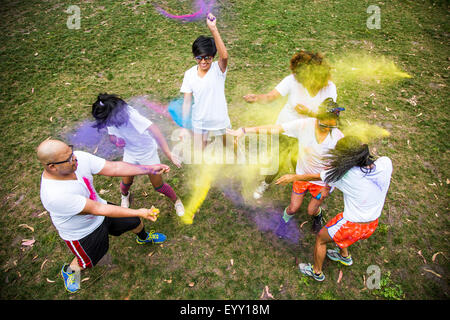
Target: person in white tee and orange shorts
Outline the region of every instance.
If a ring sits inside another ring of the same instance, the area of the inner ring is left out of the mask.
[[[296,181],[302,181],[321,180],[343,192],[344,204],[344,211],[338,214],[327,223],[316,236],[314,252],[314,264],[306,263],[300,263],[299,268],[302,273],[313,278],[318,281],[323,281],[325,277],[322,268],[325,257],[348,266],[353,264],[353,260],[347,249],[357,241],[369,238],[378,226],[378,220],[381,214],[389,187],[393,169],[392,162],[389,158],[384,156],[374,160],[369,151],[368,145],[361,142],[359,138],[352,136],[346,136],[337,143],[335,149],[330,151],[329,168],[318,173],[297,175],[285,175],[277,180],[276,184],[284,184]],[[331,242],[335,243],[338,249],[327,249],[326,245]]]

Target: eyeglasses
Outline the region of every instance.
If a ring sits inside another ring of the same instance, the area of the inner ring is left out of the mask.
[[[70,157],[66,160],[58,162],[52,162],[46,164],[49,165],[54,164],[52,165],[60,164],[68,162],[71,164],[73,160],[74,153],[73,152],[73,145],[69,145],[69,148],[70,146],[72,152],[71,153]]]
[[[319,121],[318,125],[323,128],[330,128],[330,129],[334,128],[338,128],[338,126],[336,125],[332,126],[323,124]]]
[[[211,56],[206,55],[208,56],[196,56],[195,59],[199,62],[204,59],[205,61],[209,61],[212,60],[213,57]]]

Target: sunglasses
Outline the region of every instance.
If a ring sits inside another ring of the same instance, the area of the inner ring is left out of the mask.
[[[58,162],[52,162],[46,164],[49,165],[54,164],[52,165],[60,164],[68,162],[71,164],[73,160],[74,153],[73,152],[73,145],[69,145],[69,148],[70,146],[72,152],[71,153],[70,157],[66,160]]]
[[[212,58],[214,57],[210,56],[206,55],[208,56],[196,56],[195,59],[199,62],[203,60],[204,59],[205,61],[209,61],[213,59]]]

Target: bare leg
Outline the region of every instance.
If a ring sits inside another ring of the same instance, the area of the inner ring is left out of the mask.
[[[316,274],[320,274],[322,272],[322,268],[324,260],[326,256],[326,251],[327,249],[326,244],[332,242],[333,242],[333,240],[329,235],[326,228],[325,227],[320,230],[316,237],[316,241],[314,249],[314,271]]]
[[[162,186],[163,184],[164,183],[161,175],[156,175],[148,174],[149,178],[154,188],[157,188]]]
[[[122,177],[122,182],[120,187],[121,191],[121,192],[124,196],[128,194],[128,191],[132,184],[134,180],[134,177],[132,176],[128,177]]]
[[[312,197],[310,202],[308,205],[307,211],[308,215],[312,216],[316,216],[319,212],[320,211],[319,209],[325,198],[326,197],[323,197],[320,199],[319,200],[313,197]]]
[[[78,260],[77,257],[75,257],[70,264],[69,268],[75,272],[79,272],[85,269],[78,264]]]
[[[340,248],[340,253],[342,257],[347,257],[349,256],[348,249],[349,248]]]
[[[291,201],[289,205],[286,210],[286,213],[289,215],[294,215],[300,208],[302,204],[304,198],[304,194],[297,194],[293,192],[291,194]]]

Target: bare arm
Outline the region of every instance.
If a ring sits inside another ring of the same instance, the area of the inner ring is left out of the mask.
[[[135,165],[121,161],[106,161],[106,162],[103,168],[98,174],[101,175],[115,177],[120,177],[141,175],[154,174],[160,174],[171,171],[167,165],[162,164],[148,165]]]
[[[192,97],[192,93],[184,93],[184,96],[182,108],[182,115],[183,127],[185,127],[185,125],[188,121],[189,120],[188,118],[191,111]]]
[[[150,209],[140,208],[142,209],[131,209],[113,205],[105,204],[89,199],[87,199],[85,206],[80,214],[89,214],[116,218],[119,217],[138,217],[150,220],[154,222],[157,218],[157,213],[154,207]]]
[[[148,130],[152,135],[155,139],[162,150],[169,160],[173,163],[180,169],[181,165],[179,161],[173,155],[168,145],[166,140],[161,132],[159,128],[156,124],[151,124],[153,125],[149,126]]]
[[[304,115],[308,117],[316,118],[317,117],[317,113],[314,112],[310,110],[310,109],[303,105],[299,104],[297,104],[294,109],[299,113],[299,114]]]
[[[228,64],[228,53],[224,43],[217,28],[216,23],[217,20],[215,16],[210,13],[209,13],[206,19],[206,22],[209,29],[214,39],[217,50],[219,55],[219,59],[218,63],[220,68],[222,72],[225,72]]]
[[[322,180],[319,173],[315,174],[305,174],[301,175],[295,174],[288,174],[284,175],[278,179],[278,180],[274,183],[283,185],[296,181],[317,181]]]
[[[263,133],[278,134],[284,132],[283,126],[279,125],[264,125],[266,126],[248,127],[243,127],[236,130],[227,129],[227,134],[234,136],[238,138],[239,138],[248,133],[257,133],[255,134]]]
[[[245,101],[250,103],[257,102],[265,103],[269,103],[276,99],[280,97],[282,95],[275,89],[273,89],[273,90],[265,94],[250,94],[246,95],[243,97]]]

